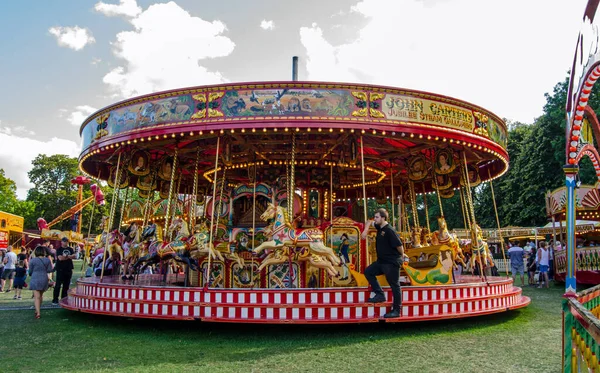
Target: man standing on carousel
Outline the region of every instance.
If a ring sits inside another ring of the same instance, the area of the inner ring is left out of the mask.
[[[387,222],[388,214],[385,209],[381,208],[375,211],[374,220],[370,220],[365,224],[365,228],[362,234],[362,239],[367,239],[369,229],[372,225],[377,230],[376,241],[376,246],[377,260],[367,267],[364,273],[375,295],[367,300],[368,302],[375,303],[385,302],[386,298],[376,276],[384,274],[392,290],[393,296],[392,310],[384,315],[384,318],[395,318],[400,317],[402,298],[400,283],[400,268],[403,258],[403,244],[397,233]]]
[[[68,246],[69,239],[64,236],[61,240],[61,246],[57,251],[57,260],[55,264],[56,276],[56,283],[54,288],[52,305],[58,305],[60,294],[61,299],[66,297],[68,292],[74,268],[72,260],[76,257],[73,248]],[[62,293],[60,292],[62,287]]]

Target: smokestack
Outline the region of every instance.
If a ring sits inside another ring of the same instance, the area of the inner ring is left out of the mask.
[[[292,81],[298,81],[298,58],[297,56],[293,56],[292,63]]]

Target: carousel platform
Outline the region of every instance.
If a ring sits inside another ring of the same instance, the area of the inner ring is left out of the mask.
[[[61,306],[66,309],[87,313],[126,317],[181,320],[197,320],[209,322],[251,323],[274,324],[279,323],[324,324],[386,322],[411,322],[470,317],[509,311],[527,306],[531,299],[522,295],[521,288],[514,286],[510,277],[491,277],[484,283],[479,277],[463,276],[458,284],[435,286],[406,286],[402,288],[403,296],[402,314],[400,318],[384,319],[383,315],[391,309],[391,289],[385,289],[388,302],[375,304],[366,302],[370,295],[369,289],[365,287],[342,288],[254,289],[185,287],[172,285],[179,280],[174,276],[169,277],[166,286],[161,275],[141,275],[136,282],[122,280],[116,277],[105,277],[102,282],[97,277],[78,279],[76,288],[70,290],[68,297],[61,300]]]

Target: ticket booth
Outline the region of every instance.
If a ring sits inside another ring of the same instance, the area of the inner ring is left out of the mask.
[[[0,211],[0,248],[7,248],[10,243],[16,246],[20,246],[23,234],[24,218],[20,216]]]

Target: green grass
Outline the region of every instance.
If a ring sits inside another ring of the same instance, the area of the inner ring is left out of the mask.
[[[59,309],[43,310],[41,320],[34,320],[32,311],[1,311],[0,333],[6,337],[0,345],[0,363],[2,371],[86,372],[91,371],[144,372],[194,372],[202,370],[213,372],[342,372],[560,372],[561,356],[561,297],[565,287],[556,285],[548,289],[524,288],[524,294],[532,298],[532,304],[525,309],[469,319],[407,324],[373,324],[340,326],[254,325],[238,325],[143,320],[91,315]],[[0,302],[5,302],[6,295],[1,294]]]

